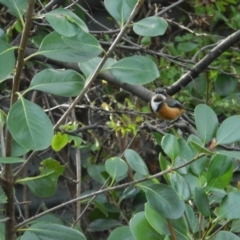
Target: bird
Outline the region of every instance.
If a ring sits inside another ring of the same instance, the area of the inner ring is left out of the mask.
[[[168,95],[165,89],[163,88],[157,88],[154,95],[152,97],[150,103],[150,108],[153,114],[158,118],[165,120],[175,120],[179,118],[182,114],[186,112],[187,109],[177,100]]]

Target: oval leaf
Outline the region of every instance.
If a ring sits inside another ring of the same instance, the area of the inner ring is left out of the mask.
[[[102,59],[103,58],[97,57],[94,58],[89,60],[78,64],[79,66],[79,67],[85,76],[87,78],[91,76],[91,75],[99,64]],[[106,68],[111,67],[115,62],[116,64],[116,60],[112,58],[108,58],[102,67],[100,71],[101,74]]]
[[[87,60],[97,56],[102,52],[102,49],[96,38],[92,35],[83,31],[78,31],[78,32],[75,36],[71,37],[62,37],[63,40],[68,46],[81,52],[81,55],[89,59],[85,59]]]
[[[230,157],[230,159],[225,156],[221,155],[214,155],[212,159],[209,166],[207,173],[207,185],[216,188],[224,189],[230,182],[232,178],[233,172],[233,168],[234,168],[232,159]]]
[[[62,70],[46,69],[42,71],[35,75],[29,87],[24,93],[28,92],[31,90],[37,90],[56,95],[66,97],[77,96],[81,91],[84,86],[84,78],[80,74],[75,71],[71,70]]]
[[[218,213],[219,218],[224,218],[229,220],[238,219],[240,218],[240,193],[238,192],[231,192],[225,197],[224,197],[220,205]]]
[[[19,18],[21,18],[22,15],[26,13],[27,8],[28,4],[28,1],[26,0],[1,0],[0,2],[7,7],[8,7],[8,12],[13,15]]]
[[[145,163],[138,153],[131,149],[127,149],[124,153],[126,160],[132,169],[136,171],[138,173],[144,175],[144,176],[149,175],[149,172],[147,167]]]
[[[162,18],[157,16],[152,16],[143,19],[135,23],[134,22],[133,28],[134,32],[139,35],[142,36],[147,36],[151,37],[160,36],[164,34],[166,32],[168,25],[165,19]]]
[[[131,57],[127,57],[123,59],[122,59],[110,67],[106,69],[110,71],[113,76],[119,80],[130,84],[145,84],[153,81],[160,76],[159,72],[154,62],[150,59],[146,57],[140,56],[135,56]]]
[[[189,185],[185,179],[179,174],[175,172],[170,175],[171,186],[173,187],[173,188],[184,201],[189,200],[191,196],[191,193]]]
[[[58,9],[54,9],[54,10],[45,14],[45,16],[47,20],[53,29],[60,34],[64,36],[70,37],[75,35],[78,32],[79,28],[88,33],[88,29],[85,23],[76,15],[71,11],[67,9],[59,8]]]
[[[204,104],[199,104],[195,109],[194,113],[197,130],[200,137],[204,144],[204,145],[214,138],[218,127],[218,121],[217,117],[215,113],[211,108]]]
[[[101,164],[95,165],[97,164],[93,164],[88,166],[87,171],[90,177],[91,177],[95,180],[103,184],[106,181],[107,177],[104,177],[104,172],[106,176],[107,174],[105,168],[105,166]]]
[[[68,239],[75,240],[86,240],[86,238],[81,232],[69,227],[67,227],[63,225],[51,223],[52,224],[46,223],[39,223],[31,225],[29,228],[27,228],[26,232],[30,232],[35,234],[37,237],[37,239],[43,239],[60,240],[64,240]]]
[[[106,159],[105,166],[106,170],[110,176],[114,179],[121,178],[119,177],[125,176],[128,170],[128,166],[125,161],[118,157],[114,157],[107,160]]]
[[[147,220],[144,212],[140,212],[136,214],[135,214],[133,218],[130,221],[130,228],[131,232],[134,237],[134,239],[141,240],[151,239],[152,240],[157,240],[162,239],[161,235],[156,231],[152,227]]]
[[[210,210],[209,201],[207,196],[203,189],[200,187],[196,186],[195,189],[195,202],[198,209],[200,213],[202,213],[204,216],[209,217],[210,215]]]
[[[120,27],[122,27],[129,17],[131,13],[138,1],[139,0],[113,0],[115,1],[109,0],[105,0],[104,3],[107,10],[111,15],[114,19],[118,21],[120,25]]]
[[[179,153],[179,144],[177,139],[174,135],[168,134],[166,134],[162,139],[161,145],[162,147],[164,152],[171,158],[172,162],[174,162]]]
[[[153,184],[147,188],[146,191],[146,196],[148,201],[155,211],[167,218],[172,219],[176,219],[180,218],[183,214],[185,209],[185,206],[183,201],[179,199],[178,195],[176,193],[170,186],[162,184]]]
[[[236,235],[231,232],[227,231],[219,231],[216,235],[216,237],[212,240],[240,240],[239,236]]]
[[[70,45],[70,40],[66,42],[66,38],[63,37],[56,32],[52,32],[45,37],[42,42],[39,51],[35,54],[41,54],[51,59],[64,62],[77,62],[86,61],[94,57],[98,56],[98,55],[100,51],[98,47],[99,46],[95,46],[95,48],[91,45],[89,48],[88,45],[87,47],[89,38],[86,39],[84,38],[80,40],[84,47],[86,48],[76,49],[76,44],[75,46],[74,44],[75,48]],[[95,53],[91,51],[93,50],[92,49],[98,49]],[[80,37],[76,35],[75,38],[76,38]],[[88,53],[88,50],[92,50],[90,51]],[[83,35],[85,34],[81,34],[79,35]],[[94,38],[93,36],[90,37]]]
[[[0,41],[0,83],[1,81],[1,80],[5,80],[12,71],[15,65],[15,59],[14,52],[14,48],[13,48],[8,44],[1,40]]]
[[[119,227],[113,230],[109,236],[107,240],[134,240],[134,239],[131,233],[129,226],[121,226],[123,227]]]
[[[50,146],[53,136],[53,129],[52,124],[50,120],[43,110],[38,105],[27,100],[21,97],[17,102],[16,101],[10,109],[7,119],[7,122],[9,130],[14,139],[21,145],[27,149],[32,150],[43,150]]]
[[[165,218],[151,207],[151,206],[148,202],[146,203],[145,204],[145,215],[148,221],[153,228],[158,232],[163,235],[169,235],[170,233],[168,226],[167,219]]]
[[[240,115],[235,115],[237,116],[232,116],[223,121],[218,130],[217,133],[216,140],[217,138],[217,144],[230,144],[235,142],[240,141]]]

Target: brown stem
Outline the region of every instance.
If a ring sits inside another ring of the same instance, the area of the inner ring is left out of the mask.
[[[13,194],[14,181],[12,173],[12,166],[9,164],[4,164],[4,171],[1,179],[1,183],[7,197],[7,202],[5,206],[5,212],[6,216],[10,220],[6,222],[5,227],[5,239],[9,240],[13,240],[15,236],[14,227],[14,192]],[[14,76],[12,89],[10,107],[17,101],[17,96],[16,94],[19,90],[21,73],[24,65],[24,56],[31,25],[31,20],[33,12],[34,6],[34,0],[29,0],[28,8],[26,14],[26,19],[24,28],[20,44],[18,51],[18,55],[16,67],[16,72]],[[7,131],[6,140],[6,156],[9,157],[11,156],[12,148],[12,137],[9,131]]]

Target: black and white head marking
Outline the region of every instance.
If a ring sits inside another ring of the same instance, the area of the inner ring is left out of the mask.
[[[153,112],[157,112],[159,109],[160,104],[162,104],[162,102],[167,98],[162,94],[156,94],[152,97],[151,102],[151,107],[153,111]]]

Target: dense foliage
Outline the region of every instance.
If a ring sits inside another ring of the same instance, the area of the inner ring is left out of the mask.
[[[179,0],[172,4],[167,1],[120,0],[86,1],[54,0],[50,1],[18,0],[0,0],[0,84],[1,90],[0,103],[1,171],[0,201],[2,205],[0,231],[0,239],[13,240],[54,239],[106,239],[111,240],[134,239],[138,240],[155,239],[191,240],[196,239],[239,239],[240,207],[239,176],[240,142],[240,94],[239,90],[240,68],[239,60],[240,22],[239,4],[233,0],[205,1],[201,0],[189,1]],[[156,119],[150,112],[148,104],[156,87],[164,87],[169,95],[174,95],[188,108],[194,110],[193,114],[185,114],[173,122]]]

